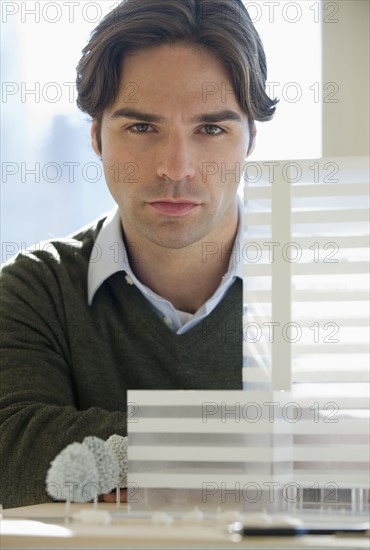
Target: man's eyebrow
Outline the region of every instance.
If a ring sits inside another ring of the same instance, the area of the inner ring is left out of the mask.
[[[224,110],[215,112],[199,114],[191,119],[192,124],[200,123],[213,124],[226,121],[233,121],[242,122],[242,118],[236,111],[230,110]],[[122,108],[115,111],[111,116],[111,120],[123,117],[150,123],[162,123],[166,122],[166,118],[156,114],[147,113],[130,108]]]
[[[192,123],[205,123],[212,124],[221,122],[226,121],[235,121],[242,122],[242,118],[236,111],[230,110],[225,110],[221,111],[214,112],[201,114],[194,117],[191,120]]]
[[[158,123],[165,122],[165,118],[161,116],[153,114],[142,112],[135,109],[129,108],[122,108],[115,111],[111,116],[111,120],[123,117],[141,121],[144,122],[151,122]]]

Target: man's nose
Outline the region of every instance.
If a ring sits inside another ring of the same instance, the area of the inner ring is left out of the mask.
[[[195,153],[192,149],[191,145],[186,137],[177,135],[168,135],[160,144],[157,157],[157,174],[159,177],[174,181],[181,181],[193,178],[196,172],[195,165]]]

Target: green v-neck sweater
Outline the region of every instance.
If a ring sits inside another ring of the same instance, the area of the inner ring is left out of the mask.
[[[50,463],[65,446],[92,434],[105,439],[114,433],[126,436],[126,389],[242,389],[242,282],[237,278],[222,301],[205,320],[182,335],[176,335],[153,310],[149,303],[136,287],[127,283],[122,270],[106,280],[97,292],[90,307],[87,302],[87,270],[94,242],[103,222],[103,218],[69,239],[43,243],[29,252],[21,254],[3,267],[0,279],[1,304],[0,375],[1,409],[0,432],[0,501],[6,508],[49,501],[45,489],[45,479]]]

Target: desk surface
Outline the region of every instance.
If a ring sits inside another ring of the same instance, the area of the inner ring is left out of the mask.
[[[112,521],[109,525],[86,524],[72,520],[66,522],[64,518],[65,508],[64,503],[54,503],[4,510],[1,522],[1,549],[47,549],[109,549],[113,548],[146,549],[233,549],[237,550],[241,548],[256,549],[323,549],[369,550],[369,539],[363,535],[280,537],[252,537],[233,542],[226,531],[227,522],[206,521],[189,523],[179,520],[170,525],[155,524],[150,518],[133,518],[115,517],[117,510],[115,504],[99,503],[98,510],[107,511],[114,515]],[[92,509],[92,505],[71,504],[71,515],[83,509]],[[127,511],[126,505],[121,505],[119,511],[123,516]]]

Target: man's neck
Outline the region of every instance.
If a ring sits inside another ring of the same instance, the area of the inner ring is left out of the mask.
[[[139,280],[154,292],[171,302],[176,309],[192,313],[196,312],[216,291],[229,267],[230,257],[233,249],[237,231],[237,221],[215,239],[213,236],[205,238],[203,242],[197,242],[190,246],[181,249],[165,248],[146,241],[136,245],[134,250],[130,250],[130,244],[126,242],[131,268]]]

